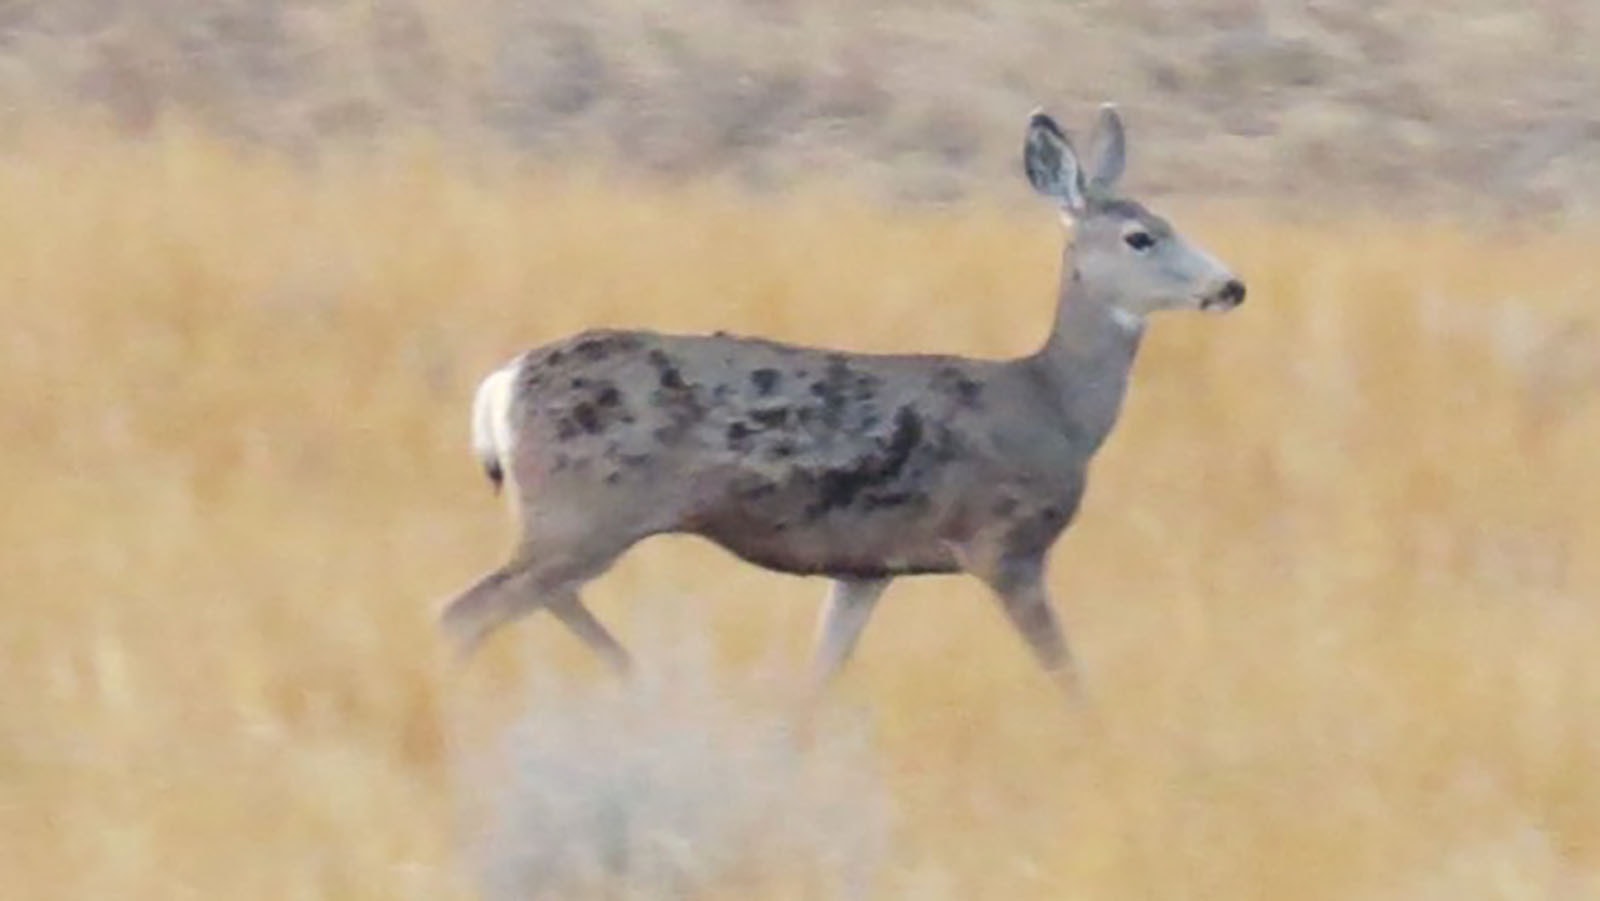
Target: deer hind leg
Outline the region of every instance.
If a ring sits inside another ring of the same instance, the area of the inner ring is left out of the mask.
[[[813,655],[813,684],[818,688],[830,682],[848,661],[879,598],[889,583],[888,579],[841,579],[835,581],[818,620]]]
[[[441,626],[452,642],[458,659],[465,661],[492,632],[520,617],[546,607],[601,656],[617,668],[626,668],[626,655],[620,645],[582,605],[577,592],[582,585],[605,571],[636,538],[615,541],[602,548],[591,545],[585,554],[574,551],[575,543],[527,542],[512,561],[484,577],[449,603],[441,615]]]
[[[582,603],[576,590],[570,589],[551,598],[546,605],[555,616],[609,666],[620,674],[627,674],[632,668],[630,655],[611,633],[593,615]]]
[[[463,661],[470,658],[487,636],[500,626],[537,606],[539,600],[534,592],[533,575],[527,561],[519,557],[485,576],[450,602],[440,616],[440,625],[453,647],[456,660]]]

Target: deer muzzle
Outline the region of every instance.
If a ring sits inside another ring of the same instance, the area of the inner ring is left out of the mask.
[[[1243,303],[1246,294],[1246,288],[1242,281],[1236,278],[1229,278],[1214,290],[1207,293],[1201,300],[1199,308],[1203,311],[1219,313],[1229,311]]]

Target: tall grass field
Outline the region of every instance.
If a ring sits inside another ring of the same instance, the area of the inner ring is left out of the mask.
[[[824,582],[764,573],[690,538],[647,541],[590,589],[594,610],[627,641],[693,661],[631,687],[617,684],[553,619],[534,617],[501,634],[470,667],[452,667],[433,620],[442,602],[505,556],[514,528],[467,452],[468,405],[477,380],[518,350],[592,325],[739,332],[856,350],[1021,355],[1044,340],[1064,241],[1052,210],[1015,193],[943,208],[887,209],[825,184],[762,196],[468,160],[424,141],[304,165],[168,125],[137,141],[84,126],[7,134],[0,182],[0,895],[21,899],[430,899],[498,896],[948,899],[1600,898],[1600,229],[1512,220],[1462,227],[1360,214],[1295,223],[1223,205],[1170,210],[1185,233],[1234,266],[1251,286],[1249,302],[1226,318],[1171,313],[1151,323],[1123,420],[1098,459],[1081,517],[1054,553],[1051,581],[1086,679],[1084,703],[1069,706],[1039,672],[979,584],[954,577],[896,583],[807,739],[790,736],[788,711]],[[654,848],[656,871],[617,862],[592,814],[642,824],[639,799],[656,806],[623,849]],[[537,879],[565,867],[576,880],[538,895]]]

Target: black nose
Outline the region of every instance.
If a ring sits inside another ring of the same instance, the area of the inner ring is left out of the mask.
[[[1224,284],[1219,293],[1219,299],[1233,306],[1243,303],[1246,293],[1245,285],[1239,279],[1231,279]]]

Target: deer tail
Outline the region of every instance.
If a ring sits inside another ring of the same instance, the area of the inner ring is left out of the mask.
[[[509,473],[515,433],[511,421],[517,373],[521,359],[517,360],[489,374],[480,384],[475,395],[472,414],[472,443],[473,451],[496,493],[500,492]]]

